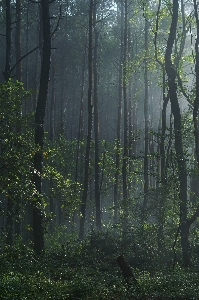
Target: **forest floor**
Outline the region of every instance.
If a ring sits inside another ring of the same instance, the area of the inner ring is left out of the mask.
[[[195,270],[184,270],[177,265],[174,271],[168,269],[162,270],[156,270],[153,265],[148,270],[141,268],[134,268],[134,272],[137,282],[132,281],[127,284],[124,279],[121,271],[116,261],[116,255],[118,254],[110,249],[103,251],[102,247],[94,247],[90,240],[89,244],[78,242],[74,245],[59,248],[55,251],[49,251],[37,258],[31,249],[20,245],[11,249],[7,248],[0,256],[0,299],[15,300],[43,300],[52,299],[57,300],[66,299],[77,300],[82,299],[91,300],[139,300],[146,300],[199,299],[199,273]],[[98,240],[98,246],[100,245]]]

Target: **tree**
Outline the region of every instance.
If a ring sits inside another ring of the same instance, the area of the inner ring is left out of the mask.
[[[124,113],[123,112],[124,122],[124,134],[123,155],[122,173],[123,187],[123,209],[124,213],[123,218],[123,232],[125,235],[127,228],[127,211],[128,193],[127,178],[128,156],[128,147],[129,149],[128,140],[128,110],[127,91],[128,81],[127,76],[127,72],[128,60],[127,62],[128,46],[128,2],[129,1],[125,0],[123,5],[124,5],[124,32],[123,53],[123,77],[122,81],[123,93]]]
[[[178,166],[178,170],[179,188],[180,210],[181,236],[181,242],[183,258],[184,265],[187,267],[190,263],[189,250],[188,232],[189,228],[187,226],[187,173],[185,155],[184,155],[182,139],[181,118],[181,114],[178,100],[177,91],[176,74],[176,70],[171,58],[173,45],[176,37],[176,32],[178,17],[178,9],[179,5],[178,1],[173,1],[173,8],[172,19],[169,36],[167,42],[167,47],[165,55],[165,67],[167,74],[168,78],[169,98],[170,96],[171,108],[174,118],[175,144],[176,158]]]
[[[22,80],[22,69],[21,52],[21,26],[22,22],[21,9],[21,0],[17,0],[16,3],[16,29],[15,40],[16,58],[16,79],[21,82]]]
[[[97,1],[95,0],[93,4],[93,15],[94,37],[94,44],[93,65],[93,91],[94,113],[94,124],[95,146],[95,191],[96,213],[96,227],[99,231],[101,228],[101,201],[100,196],[101,198],[100,191],[100,171],[99,167],[100,162],[99,155],[99,118],[98,113],[99,115],[98,108],[98,52],[99,32],[97,26],[97,20],[96,16],[97,6]]]
[[[43,45],[42,46],[42,57],[40,79],[39,91],[38,95],[37,104],[35,115],[35,143],[39,148],[39,150],[35,152],[34,159],[34,168],[33,181],[35,185],[36,191],[35,196],[35,200],[33,204],[33,223],[34,245],[34,250],[37,255],[41,254],[44,249],[44,219],[42,205],[42,176],[43,170],[42,165],[43,159],[44,137],[44,126],[45,114],[47,98],[49,77],[50,68],[51,46],[50,14],[49,9],[49,0],[41,0],[41,8],[42,30]]]
[[[144,70],[144,84],[145,88],[144,103],[144,118],[145,122],[144,137],[144,195],[143,210],[142,215],[143,213],[143,221],[145,221],[146,217],[146,213],[148,200],[149,184],[149,157],[148,159],[149,151],[149,91],[148,66],[148,58],[149,54],[148,47],[149,26],[149,22],[147,12],[148,8],[148,4],[144,4],[145,13],[145,49]]]
[[[92,114],[93,106],[92,102],[93,92],[93,61],[92,57],[93,49],[92,51],[93,45],[93,40],[92,36],[93,30],[93,4],[94,6],[93,0],[90,0],[89,13],[89,27],[88,40],[89,38],[88,45],[88,119],[87,132],[86,153],[85,157],[84,178],[84,182],[82,200],[81,208],[80,225],[79,234],[79,238],[82,239],[84,238],[84,228],[85,224],[86,208],[87,196],[88,190],[89,176],[90,154],[91,137],[92,133]]]
[[[4,73],[3,73],[5,81],[8,81],[10,77],[11,61],[11,2],[10,0],[6,0],[6,53],[5,66]]]
[[[120,53],[119,64],[118,85],[118,95],[117,116],[117,124],[116,145],[116,152],[115,157],[116,157],[115,166],[115,170],[114,195],[114,223],[116,224],[118,221],[118,214],[119,194],[119,190],[120,160],[121,137],[121,128],[122,108],[122,79],[123,81],[122,73],[123,53],[124,49],[123,48],[124,39],[123,41],[124,35],[124,8],[123,3],[119,3],[121,4],[117,4],[117,10],[119,15],[119,7],[121,8],[120,33]]]

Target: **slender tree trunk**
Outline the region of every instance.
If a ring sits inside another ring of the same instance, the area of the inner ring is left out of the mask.
[[[147,17],[145,19],[145,53],[144,74],[144,81],[145,89],[144,108],[144,112],[145,128],[144,147],[144,200],[143,204],[142,221],[144,222],[146,219],[146,214],[148,201],[149,181],[149,174],[148,176],[149,170],[149,157],[148,159],[149,151],[149,91],[148,84],[149,86],[148,79],[148,40],[149,22]],[[146,15],[147,16],[147,12]]]
[[[16,79],[21,82],[22,80],[22,61],[20,61],[21,57],[21,27],[22,23],[21,16],[21,4],[22,0],[16,0],[16,29],[15,40],[16,58],[16,64],[17,62],[16,69]]]
[[[55,125],[56,123],[58,124],[57,126],[56,135],[61,135],[66,137],[67,134],[65,126],[65,117],[66,95],[67,93],[65,92],[69,89],[67,85],[68,83],[68,72],[66,72],[66,68],[64,67],[62,69],[61,67],[61,74],[62,82],[60,92],[60,96],[59,107],[61,108],[56,107],[56,110],[59,111],[59,118],[58,123],[56,120]],[[68,54],[68,35],[65,36],[65,37],[63,46],[65,50],[62,55],[62,59],[61,60],[64,66],[65,66],[67,60]],[[69,5],[68,0],[66,0],[66,6],[65,25],[65,30],[67,33],[68,29],[68,23],[69,9]]]
[[[123,189],[123,209],[124,213],[123,218],[123,233],[126,233],[127,229],[128,201],[128,195],[127,178],[127,174],[128,146],[128,117],[127,96],[127,81],[128,83],[127,76],[127,55],[128,35],[128,5],[127,0],[125,0],[124,5],[124,40],[123,67],[123,93],[124,111],[124,115],[123,113],[124,119],[124,140],[123,161],[122,169]]]
[[[53,53],[52,56],[51,76],[51,93],[49,109],[49,139],[52,143],[54,141],[55,131],[55,111],[56,87],[56,65],[55,67],[56,62],[55,53]]]
[[[3,73],[5,81],[8,81],[10,77],[11,61],[11,2],[10,0],[6,0],[6,51],[5,66],[4,73]]]
[[[117,121],[117,127],[116,148],[116,155],[115,153],[116,161],[115,167],[116,169],[115,173],[114,192],[114,224],[118,223],[118,210],[119,194],[119,190],[120,160],[121,137],[121,127],[122,107],[122,71],[123,53],[124,49],[123,48],[124,26],[124,8],[122,3],[120,4],[121,8],[121,18],[120,22],[121,22],[120,51],[119,73],[118,96],[118,100]]]
[[[157,44],[157,37],[159,25],[160,12],[161,4],[161,0],[159,0],[158,8],[157,12],[156,21],[156,26],[154,43],[155,47],[155,57],[156,61],[160,66],[162,70],[162,75],[163,79],[162,83],[163,87],[162,89],[163,99],[163,105],[161,113],[161,128],[160,147],[159,152],[160,150],[160,169],[161,191],[158,206],[158,240],[158,249],[160,253],[163,248],[164,235],[163,233],[165,214],[165,187],[167,180],[167,168],[165,150],[165,145],[166,123],[166,110],[169,99],[169,98],[168,94],[166,97],[166,78],[165,65],[158,59]]]
[[[15,38],[16,64],[16,81],[17,79],[20,83],[22,80],[22,61],[20,61],[21,57],[21,23],[22,25],[21,16],[21,0],[16,0],[16,27]],[[16,200],[15,207],[15,233],[19,235],[21,235],[22,226],[21,221],[19,218],[20,210],[20,204],[21,200],[20,198]],[[20,125],[18,124],[16,124],[16,131],[19,135],[21,131]]]
[[[158,223],[159,223],[158,228],[158,247],[159,251],[161,251],[163,247],[163,243],[164,237],[163,231],[165,215],[165,196],[164,191],[167,179],[167,169],[165,155],[165,144],[166,124],[166,110],[169,99],[169,98],[170,97],[166,96],[166,92],[165,88],[166,86],[165,77],[165,68],[163,68],[163,106],[161,114],[161,127],[160,148],[160,162],[161,168],[160,172],[161,188],[161,192],[158,205],[159,206]]]
[[[82,198],[82,202],[80,210],[81,210],[80,223],[79,238],[82,239],[84,238],[85,225],[86,209],[87,198],[88,190],[89,176],[90,154],[90,148],[92,133],[92,108],[93,78],[93,69],[92,53],[93,43],[92,39],[93,27],[93,0],[90,0],[89,15],[89,35],[88,56],[88,74],[89,80],[88,85],[88,126],[87,141],[86,148],[85,163],[84,182],[84,186]]]
[[[3,73],[5,81],[8,81],[10,77],[11,59],[11,5],[10,0],[6,0],[6,49],[5,66],[4,73]],[[14,203],[10,194],[7,199],[6,221],[6,235],[7,233],[6,239],[6,243],[11,246],[12,246],[13,240],[13,213],[14,215],[13,207]]]
[[[199,44],[199,28],[198,9],[198,3],[196,3],[196,0],[194,0],[194,6],[195,16],[197,28],[197,36],[195,44],[195,55],[196,59],[195,63],[196,81],[196,95],[194,103],[193,117],[194,127],[195,145],[195,153],[198,165],[198,170],[199,168],[199,137],[198,120],[199,102],[199,48],[198,50]]]
[[[187,225],[187,178],[186,161],[184,156],[182,139],[181,122],[181,114],[177,95],[176,72],[175,67],[172,63],[171,57],[173,45],[176,38],[176,31],[178,19],[178,10],[179,4],[177,0],[173,0],[173,8],[172,21],[169,35],[167,43],[167,47],[165,55],[165,68],[167,73],[168,79],[169,94],[170,98],[171,106],[172,113],[174,117],[175,143],[175,149],[177,158],[178,170],[179,185],[180,185],[179,191],[180,205],[181,229],[181,244],[183,257],[183,261],[185,268],[190,264],[189,249],[189,244],[188,235],[189,229]]]
[[[94,3],[93,9],[94,35],[94,47],[93,68],[93,92],[94,114],[94,124],[95,146],[95,193],[96,215],[96,228],[101,231],[101,204],[100,185],[100,172],[99,165],[100,161],[99,156],[99,126],[98,105],[98,63],[97,65],[98,57],[98,43],[99,33],[97,28],[96,17],[97,1],[95,0]]]
[[[51,94],[49,106],[49,139],[52,144],[54,142],[55,132],[55,111],[56,91],[56,66],[55,68],[56,63],[55,54],[55,50],[54,50],[51,56],[52,56],[51,75]],[[54,186],[52,175],[50,178],[49,187],[50,188],[49,203],[50,213],[55,214],[55,203],[54,198],[51,191],[53,190],[53,186]],[[49,229],[51,233],[53,231],[56,221],[53,217],[53,219],[50,224]],[[50,160],[49,164],[52,165],[52,161]]]
[[[7,204],[6,217],[6,244],[10,246],[12,246],[13,242],[13,216],[14,212],[13,208],[14,204],[12,200],[12,196],[11,193],[10,193],[7,200]]]
[[[43,35],[42,60],[41,67],[40,82],[39,91],[36,110],[35,115],[35,144],[41,148],[35,153],[34,160],[34,169],[33,180],[36,188],[35,201],[33,204],[33,224],[34,246],[34,251],[38,256],[44,249],[44,220],[43,211],[41,207],[42,203],[42,178],[43,166],[42,168],[43,160],[44,134],[44,125],[46,106],[47,101],[48,85],[50,68],[51,46],[50,20],[49,5],[49,0],[41,0],[42,31]]]
[[[78,130],[77,143],[76,153],[75,168],[75,185],[74,190],[75,194],[78,187],[78,178],[81,178],[83,177],[82,167],[80,171],[79,169],[79,165],[83,165],[83,156],[81,152],[80,142],[83,141],[83,133],[84,113],[84,98],[85,80],[86,62],[87,48],[85,45],[85,50],[83,56],[82,74],[81,83],[81,96],[80,103],[79,122]],[[72,223],[72,229],[74,229],[75,223],[76,211],[73,212]],[[79,177],[78,176],[79,173]]]
[[[27,4],[26,15],[26,53],[28,53],[29,49],[29,29],[28,31],[29,27],[29,7],[30,3],[29,0]],[[29,87],[29,66],[28,64],[29,60],[27,55],[25,65],[25,88],[28,89]],[[26,102],[25,104],[25,113],[27,113],[28,109],[27,111]]]

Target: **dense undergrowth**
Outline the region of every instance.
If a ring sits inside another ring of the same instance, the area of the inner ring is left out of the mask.
[[[133,246],[127,242],[119,240],[109,233],[97,233],[93,232],[82,242],[75,239],[59,247],[47,250],[42,256],[36,257],[31,249],[26,247],[19,243],[14,247],[10,248],[6,248],[0,257],[0,299],[7,299],[12,300],[16,299],[25,300],[39,299],[43,300],[52,299],[56,300],[67,299],[118,300],[127,299],[158,299],[162,300],[171,299],[199,299],[199,274],[196,268],[184,271],[177,263],[174,271],[159,261],[152,260],[153,252],[151,248],[142,263],[143,256],[138,253],[132,257],[132,252],[126,251]],[[116,257],[121,254],[126,255],[130,264],[133,268],[137,283],[132,282],[126,283],[116,262]]]

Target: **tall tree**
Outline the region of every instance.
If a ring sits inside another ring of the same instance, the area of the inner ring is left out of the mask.
[[[93,36],[92,38],[93,30],[93,0],[90,0],[89,15],[89,22],[88,53],[88,115],[87,134],[86,153],[85,158],[84,181],[82,198],[81,211],[80,221],[79,238],[82,239],[84,238],[85,225],[86,209],[87,198],[88,190],[89,176],[90,154],[90,149],[92,133],[92,112],[93,106],[92,102],[93,90],[93,57],[92,59],[93,51]]]
[[[128,63],[127,59],[128,35],[128,2],[129,1],[125,0],[123,5],[124,5],[124,41],[123,46],[124,44],[123,51],[123,79],[122,83],[123,87],[123,92],[124,114],[123,113],[124,120],[124,130],[123,161],[122,168],[123,190],[123,209],[124,213],[123,220],[123,231],[125,234],[127,227],[127,207],[128,197],[127,176],[127,168],[128,150],[129,146],[128,145],[128,109],[127,88],[128,84],[127,73],[127,69]]]
[[[176,73],[176,69],[174,64],[172,62],[172,51],[173,47],[176,37],[176,33],[178,18],[178,12],[179,4],[177,0],[173,0],[172,13],[172,19],[171,23],[169,36],[167,42],[167,46],[165,54],[165,67],[167,74],[168,78],[168,82],[169,94],[171,105],[171,110],[174,117],[175,143],[175,147],[178,169],[179,189],[180,211],[180,219],[181,227],[180,225],[181,233],[181,242],[183,258],[184,265],[187,267],[190,263],[189,248],[188,232],[189,228],[187,224],[188,219],[187,218],[188,211],[187,206],[187,177],[186,162],[183,149],[182,135],[181,120],[181,115],[177,92]]]
[[[8,81],[10,77],[11,61],[11,2],[10,0],[6,0],[6,49],[5,66],[4,73],[3,73],[5,82],[6,81]],[[12,245],[13,241],[13,202],[12,197],[10,194],[7,200],[6,227],[7,236],[6,237],[6,243],[10,245]]]
[[[8,81],[10,77],[11,63],[11,33],[12,29],[11,26],[11,2],[10,0],[6,0],[6,53],[5,66],[4,73],[3,73],[5,81]]]
[[[41,9],[42,31],[42,37],[43,41],[42,48],[42,57],[41,66],[40,81],[39,90],[35,115],[35,144],[39,147],[38,151],[34,154],[34,170],[33,179],[35,186],[36,190],[35,197],[35,201],[33,204],[33,224],[34,246],[34,251],[38,256],[44,249],[44,219],[42,207],[42,188],[43,158],[44,136],[44,124],[46,107],[48,90],[48,85],[50,68],[51,46],[50,14],[49,9],[49,0],[41,0]]]
[[[23,0],[16,0],[16,29],[15,40],[16,58],[16,79],[21,82],[22,80],[22,68],[21,51],[21,28],[22,24],[21,7],[21,1]]]
[[[122,108],[122,71],[123,55],[123,51],[124,51],[123,47],[124,39],[123,41],[124,33],[124,9],[123,2],[122,4],[121,2],[117,4],[117,9],[118,21],[119,23],[119,11],[121,11],[120,24],[120,55],[119,64],[118,85],[118,96],[117,117],[117,123],[116,144],[116,152],[115,157],[116,155],[115,169],[116,169],[114,177],[114,223],[116,224],[118,221],[118,213],[119,193],[119,185],[120,165],[120,158],[121,138],[121,128]]]
[[[148,159],[149,151],[149,89],[148,84],[149,86],[148,79],[148,57],[149,53],[148,48],[149,25],[149,21],[147,16],[148,14],[148,4],[144,3],[145,24],[145,49],[144,70],[144,85],[145,89],[144,104],[144,120],[145,124],[144,137],[144,192],[143,213],[143,221],[145,221],[146,217],[146,212],[148,199],[149,183],[149,174],[148,176],[149,170],[149,157]]]
[[[94,37],[94,44],[93,65],[93,91],[94,113],[94,124],[95,146],[95,192],[96,214],[96,226],[99,231],[101,228],[101,208],[100,181],[100,175],[99,162],[100,164],[99,155],[99,131],[98,100],[98,46],[99,32],[97,26],[96,12],[97,10],[97,2],[98,1],[94,0],[93,9],[93,15]]]
[[[199,168],[199,139],[198,120],[199,102],[199,48],[198,50],[199,44],[199,26],[198,7],[198,3],[196,3],[196,0],[194,0],[194,7],[195,17],[197,29],[197,35],[195,45],[195,56],[196,58],[195,63],[196,81],[196,94],[194,104],[193,117],[194,127],[195,145],[195,153],[198,165],[198,170]]]
[[[166,162],[165,145],[166,123],[166,111],[167,105],[169,101],[169,97],[166,93],[166,77],[165,66],[164,62],[161,61],[158,56],[157,41],[157,37],[159,26],[160,12],[161,4],[161,0],[159,0],[157,12],[156,17],[156,26],[154,35],[155,57],[156,61],[159,65],[161,69],[162,73],[162,101],[163,99],[161,114],[160,119],[161,117],[161,129],[160,144],[159,148],[160,158],[160,171],[161,191],[158,206],[159,207],[158,220],[158,247],[159,251],[161,251],[163,247],[163,238],[164,240],[163,230],[165,214],[165,198],[164,191],[166,183],[167,172],[166,169],[167,169]]]

